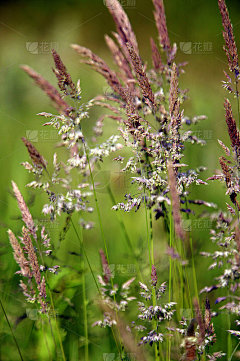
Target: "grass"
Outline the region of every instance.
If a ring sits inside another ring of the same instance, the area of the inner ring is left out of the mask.
[[[87,48],[74,44],[73,48],[83,61],[104,77],[109,87],[103,94],[83,103],[80,82],[74,83],[57,51],[52,51],[59,91],[41,75],[25,64],[22,68],[51,100],[58,114],[42,112],[38,115],[45,118],[44,127],[53,127],[61,138],[52,161],[45,158],[36,148],[30,133],[28,139],[22,138],[31,159],[22,165],[32,174],[32,181],[26,185],[33,192],[46,198],[43,212],[50,225],[60,219],[61,231],[57,243],[50,240],[48,228],[37,225],[17,185],[12,183],[24,226],[21,231],[8,232],[15,260],[19,267],[17,278],[21,288],[23,306],[30,304],[35,313],[23,312],[15,323],[19,330],[27,316],[32,322],[32,328],[25,342],[25,347],[21,347],[13,331],[14,325],[1,305],[15,345],[15,359],[83,360],[156,360],[215,360],[222,357],[230,360],[237,356],[239,332],[236,328],[239,309],[238,285],[240,261],[239,203],[237,197],[239,190],[239,163],[240,151],[238,87],[239,72],[238,57],[231,21],[224,1],[218,0],[224,30],[223,35],[229,70],[232,76],[226,73],[223,87],[230,93],[237,106],[238,116],[235,121],[230,100],[224,100],[225,118],[229,136],[229,147],[220,141],[224,156],[219,158],[220,170],[207,181],[224,181],[229,202],[224,210],[218,209],[211,201],[194,198],[192,190],[207,185],[202,179],[203,167],[196,163],[192,169],[184,162],[193,147],[206,144],[202,138],[195,135],[194,130],[205,116],[186,117],[183,111],[188,92],[180,88],[184,64],[177,64],[176,45],[170,42],[162,0],[153,0],[155,24],[158,30],[159,44],[151,39],[153,67],[143,63],[135,35],[125,11],[117,0],[105,1],[116,25],[115,41],[105,38],[119,71],[112,70],[106,62]],[[104,173],[108,158],[130,182],[123,199],[116,200]],[[212,249],[200,252],[195,241],[194,223],[200,221],[210,229],[209,240],[213,241]],[[202,290],[198,287],[199,252],[203,258],[201,262],[215,274]],[[92,109],[101,109],[90,136],[85,134],[85,127]],[[86,243],[86,230],[98,239],[99,258],[93,254]],[[127,228],[126,214],[133,212],[142,234],[138,243],[130,220]],[[114,132],[107,138],[104,124],[107,118],[113,120]],[[117,219],[120,235],[113,229],[111,239],[106,231],[111,226],[113,219]],[[106,184],[97,184],[94,179],[94,172],[100,169]],[[35,353],[31,346],[36,338],[38,345],[45,345]],[[96,214],[97,232],[93,231],[92,212]],[[125,251],[113,257],[113,248]],[[104,197],[99,194],[98,189],[104,189]],[[220,315],[224,316],[224,321],[219,326]],[[161,263],[164,259],[165,265],[162,272]],[[212,264],[205,258],[213,258]]]

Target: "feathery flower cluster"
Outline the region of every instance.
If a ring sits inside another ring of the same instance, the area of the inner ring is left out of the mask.
[[[73,82],[72,81],[71,77],[62,61],[60,57],[54,49],[52,51],[53,57],[55,64],[56,69],[52,69],[55,74],[58,80],[58,85],[60,89],[66,96],[69,95],[74,98],[77,94],[76,88]],[[67,89],[69,88],[70,90]]]
[[[222,18],[222,22],[224,30],[223,31],[223,37],[225,42],[225,46],[223,48],[227,56],[229,68],[230,71],[233,72],[237,82],[237,80],[239,76],[239,71],[238,56],[236,44],[234,39],[233,28],[230,20],[228,11],[224,0],[218,0],[218,3],[220,11]]]
[[[213,323],[211,321],[212,314],[208,298],[206,298],[204,310],[204,318],[202,312],[199,306],[198,300],[195,298],[193,302],[195,315],[195,318],[191,319],[191,320],[188,326],[187,322],[187,318],[182,317],[182,321],[180,321],[182,328],[174,329],[184,337],[181,347],[184,347],[185,351],[184,357],[188,360],[194,360],[198,357],[200,357],[205,351],[205,355],[211,360],[215,360],[222,357],[226,355],[221,351],[210,353],[208,349],[216,343],[216,335],[214,329]]]
[[[201,252],[202,257],[212,258],[213,262],[208,269],[211,270],[217,268],[222,269],[222,274],[215,278],[216,281],[214,285],[206,287],[199,292],[211,292],[217,289],[226,289],[226,295],[216,298],[215,304],[219,304],[227,299],[227,303],[219,308],[221,311],[226,310],[236,315],[240,315],[240,303],[235,294],[239,288],[240,268],[239,258],[240,242],[239,234],[240,234],[238,221],[233,222],[235,214],[233,208],[228,205],[229,210],[231,209],[234,214],[228,213],[212,214],[212,219],[216,219],[216,229],[211,230],[211,240],[219,246],[219,250],[212,253]]]
[[[35,82],[47,95],[53,102],[53,104],[57,110],[66,116],[68,116],[70,112],[70,110],[69,106],[62,98],[60,94],[54,86],[53,86],[45,79],[39,74],[27,65],[20,66]]]
[[[156,322],[156,329],[152,329],[146,336],[141,337],[139,345],[148,344],[151,346],[155,343],[163,342],[164,338],[164,334],[159,332],[159,324],[165,320],[171,320],[173,316],[175,311],[173,308],[176,303],[174,302],[169,302],[162,305],[158,303],[154,305],[146,306],[144,302],[138,302],[138,308],[140,312],[138,319],[151,323],[154,319]],[[162,297],[166,290],[166,282],[162,283],[159,288],[157,285],[157,275],[155,266],[153,264],[151,275],[151,285],[152,289],[155,289],[156,295],[156,300],[159,301]],[[143,283],[139,281],[140,289],[140,295],[147,301],[153,301],[153,294],[151,290]],[[137,331],[142,332],[146,330],[147,332],[147,325],[137,324],[136,325],[134,321],[133,326]]]
[[[41,155],[36,149],[31,142],[26,139],[27,138],[22,137],[22,139],[27,148],[31,159],[32,159],[33,163],[36,167],[38,167],[42,168],[42,167],[46,169],[47,165],[46,161],[44,159]]]
[[[194,124],[206,118],[201,116],[190,119],[184,116],[183,111],[180,111],[180,106],[186,98],[186,92],[179,88],[178,79],[184,64],[177,64],[173,61],[177,50],[176,45],[171,46],[167,30],[164,8],[162,0],[154,0],[155,18],[159,34],[161,53],[152,38],[151,41],[152,54],[154,68],[147,71],[146,65],[142,63],[139,53],[137,41],[128,18],[119,2],[114,0],[108,8],[117,26],[117,33],[113,33],[116,41],[107,36],[106,41],[112,53],[114,61],[119,68],[119,72],[112,71],[105,62],[90,50],[77,45],[72,45],[73,49],[84,58],[83,62],[92,66],[92,68],[102,74],[112,89],[112,93],[105,94],[94,99],[95,104],[112,110],[114,114],[109,116],[120,124],[119,131],[126,147],[132,149],[133,155],[127,160],[121,172],[133,172],[132,181],[133,185],[137,184],[139,192],[137,196],[130,193],[126,195],[126,202],[121,202],[113,206],[113,210],[123,210],[128,212],[134,208],[138,210],[143,202],[147,203],[147,208],[153,208],[157,219],[161,217],[168,217],[169,194],[167,163],[172,161],[176,176],[176,183],[182,202],[189,194],[189,188],[191,184],[207,184],[197,177],[199,172],[205,169],[200,167],[196,170],[183,170],[187,165],[182,162],[184,143],[189,140],[193,143],[204,144],[204,141],[193,135],[191,131],[186,132],[181,129],[184,124],[189,125]],[[97,122],[95,127],[96,135],[102,134],[103,121],[106,116],[102,116]],[[162,62],[161,52],[166,52],[167,64]],[[204,204],[209,207],[213,205],[209,203],[192,201],[192,204]],[[120,156],[114,159],[122,163],[126,160]],[[164,93],[165,88],[170,89]],[[111,105],[114,101],[116,106]],[[186,212],[185,208],[180,210]]]
[[[40,311],[43,313],[47,313],[48,307],[46,300],[47,297],[45,277],[41,275],[41,271],[49,268],[39,264],[37,254],[42,258],[43,253],[47,256],[51,253],[50,246],[50,240],[45,232],[44,226],[41,231],[41,239],[43,246],[48,249],[44,251],[39,250],[39,245],[37,233],[37,227],[34,223],[30,212],[16,184],[12,181],[13,190],[21,212],[23,220],[26,226],[22,228],[22,237],[18,237],[23,245],[21,246],[18,240],[12,231],[8,230],[9,239],[12,247],[15,260],[20,267],[20,269],[17,273],[28,279],[26,283],[21,280],[20,285],[28,301],[33,303],[36,302],[40,303]],[[33,237],[36,243],[35,247],[33,246],[32,237]],[[56,270],[59,266],[55,266]]]
[[[88,199],[92,194],[92,190],[90,185],[87,181],[87,177],[93,170],[97,160],[107,156],[111,153],[121,149],[122,145],[118,142],[119,136],[112,136],[105,142],[94,148],[90,148],[82,132],[81,124],[83,120],[89,117],[88,112],[89,108],[93,105],[91,101],[85,104],[81,104],[81,90],[79,80],[76,86],[73,84],[71,77],[57,52],[53,49],[52,53],[56,68],[53,70],[58,80],[58,85],[64,97],[68,96],[76,102],[77,106],[71,107],[62,98],[59,92],[41,76],[26,66],[22,67],[35,81],[38,86],[53,100],[55,107],[63,114],[57,115],[43,112],[38,114],[47,118],[52,118],[43,126],[53,126],[61,136],[61,142],[58,146],[65,146],[69,152],[69,157],[66,164],[58,161],[57,153],[54,154],[53,161],[54,173],[50,176],[47,169],[47,163],[43,157],[29,141],[24,138],[23,139],[34,165],[32,167],[28,162],[22,163],[26,169],[35,174],[39,174],[39,181],[34,181],[28,184],[27,187],[41,188],[45,191],[51,204],[45,204],[43,208],[43,213],[50,216],[52,220],[59,216],[64,212],[70,215],[74,212],[92,212],[93,208],[88,205]],[[82,178],[82,182],[76,185],[72,173],[77,171]],[[50,181],[44,181],[44,173],[44,169]],[[86,222],[84,227],[89,230],[92,226]],[[60,192],[55,189],[60,187],[66,192]]]
[[[155,9],[154,15],[156,24],[158,30],[159,38],[160,43],[163,49],[166,53],[168,57],[168,63],[169,61],[170,63],[172,54],[171,55],[172,49],[169,37],[167,28],[165,12],[164,5],[162,0],[153,0],[153,2]]]
[[[131,285],[134,281],[135,277],[128,280],[121,285],[120,289],[117,283],[112,287],[111,280],[114,276],[111,271],[106,257],[103,251],[104,250],[100,250],[100,254],[102,269],[103,277],[98,274],[98,281],[100,285],[101,299],[102,304],[107,306],[111,309],[115,311],[126,311],[129,302],[135,300],[136,298],[129,295]],[[105,312],[103,315],[103,320],[96,321],[92,326],[97,326],[104,327],[108,326],[110,327],[117,324],[117,317],[112,318],[110,312]],[[121,300],[117,300],[118,297]]]
[[[231,201],[234,207],[227,203],[228,213],[224,212],[219,212],[210,216],[217,221],[215,229],[211,230],[211,238],[220,248],[213,253],[202,252],[202,256],[212,258],[214,262],[209,267],[209,271],[217,267],[222,269],[222,274],[215,278],[216,282],[213,286],[205,287],[201,292],[210,292],[216,289],[222,288],[226,288],[226,295],[217,298],[215,303],[220,303],[226,300],[228,302],[219,308],[226,311],[239,316],[240,312],[240,305],[239,298],[234,295],[239,288],[240,269],[239,256],[240,247],[239,214],[240,207],[237,196],[240,191],[239,185],[240,153],[240,135],[234,118],[230,101],[226,98],[224,102],[225,115],[232,151],[219,139],[219,142],[227,157],[231,157],[231,161],[222,156],[219,159],[223,174],[208,178],[213,180],[218,179],[225,181],[227,188],[226,194],[229,195]],[[234,38],[232,25],[230,21],[226,5],[224,0],[218,0],[220,10],[224,29],[223,36],[225,43],[224,49],[228,59],[229,70],[234,73],[236,86],[236,90],[235,97],[239,96],[237,87],[239,76],[238,54],[236,44]],[[231,93],[233,92],[231,85],[231,79],[225,71],[227,79],[223,87]],[[227,330],[231,333],[238,337],[238,331],[232,330]],[[238,325],[240,321],[235,321]]]

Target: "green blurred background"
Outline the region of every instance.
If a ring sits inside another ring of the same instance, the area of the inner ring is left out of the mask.
[[[90,1],[1,1],[0,6],[1,21],[0,26],[0,65],[1,101],[0,115],[1,127],[1,185],[0,189],[1,237],[1,295],[12,323],[25,312],[26,306],[24,298],[18,288],[19,276],[12,276],[17,269],[8,240],[6,232],[9,227],[19,235],[22,224],[17,204],[11,193],[11,180],[15,181],[29,205],[34,219],[42,220],[41,209],[47,200],[44,194],[26,189],[24,185],[34,179],[19,163],[28,160],[28,153],[21,140],[33,131],[37,134],[34,141],[36,147],[50,163],[54,152],[54,143],[50,140],[41,138],[41,126],[45,120],[35,114],[43,111],[56,113],[45,95],[19,67],[20,64],[28,64],[52,83],[57,85],[56,79],[51,69],[53,62],[50,52],[51,45],[57,50],[75,82],[80,78],[84,103],[104,91],[106,85],[105,80],[98,74],[79,62],[79,58],[69,46],[72,42],[88,47],[111,65],[112,59],[104,40],[104,36],[116,28],[103,0]],[[180,88],[189,88],[189,100],[184,104],[185,115],[191,116],[204,114],[209,118],[195,127],[196,135],[206,140],[206,147],[187,145],[185,162],[193,167],[204,165],[209,169],[201,175],[203,180],[212,175],[218,167],[218,158],[223,153],[216,139],[220,139],[230,146],[224,116],[223,99],[229,95],[220,86],[224,79],[223,70],[228,71],[227,61],[223,50],[222,27],[217,0],[194,1],[190,0],[174,0],[164,2],[170,39],[172,43],[176,42],[178,47],[176,62],[189,62],[180,78]],[[137,37],[142,59],[151,65],[150,44],[149,40],[150,36],[157,40],[157,30],[154,23],[152,2],[148,0],[125,1],[121,2],[129,17]],[[111,263],[128,266],[132,262],[129,251],[123,240],[116,213],[110,210],[112,203],[107,193],[103,188],[98,194]],[[144,222],[144,212],[123,214],[123,218],[137,253],[147,257],[146,248],[146,230]],[[97,224],[93,231],[84,232],[84,242],[95,272],[101,272],[98,251],[103,245],[97,218],[95,213],[87,218]],[[199,186],[192,189],[193,198],[214,202],[224,209],[227,199],[223,185],[210,182],[208,186]],[[107,172],[114,195],[118,201],[123,200],[126,189],[126,182],[119,181],[118,164],[113,166],[110,160],[106,160],[102,166]],[[159,221],[154,223],[155,250],[158,269],[162,274],[162,283],[167,275],[168,260],[161,250],[165,239],[161,236],[162,225]],[[208,229],[198,225],[194,229],[194,247],[196,254],[202,250],[206,251],[212,248]],[[75,262],[66,251],[77,251],[76,241],[71,230],[60,247],[57,255],[62,262],[61,266]],[[240,12],[239,1],[227,1],[237,43],[240,41]],[[12,341],[8,333],[6,323],[3,319],[1,325],[3,330],[1,354],[0,360],[15,360],[16,354],[9,355],[7,350]],[[209,262],[202,262],[201,258],[197,258],[199,289],[211,284],[212,275],[206,272]],[[87,134],[91,134],[91,128],[103,110],[95,108],[90,111],[90,117],[83,126]],[[24,341],[23,331],[28,334],[32,326],[31,320],[25,320],[20,330],[15,331],[23,348],[27,349],[28,343]],[[56,245],[64,222],[60,219],[55,228],[48,227],[53,241]],[[117,131],[117,125],[108,119],[104,125],[105,138]],[[226,334],[224,320],[220,320],[217,331],[221,340],[225,340]],[[87,274],[89,285],[88,296],[91,300],[96,292],[91,276]],[[131,271],[116,275],[120,282],[132,276]],[[101,356],[91,345],[94,359],[101,360]],[[236,101],[229,94],[235,116],[236,114]],[[191,43],[191,55],[186,49],[184,43]],[[29,360],[45,359],[43,354],[40,358],[31,355]],[[203,52],[203,47],[207,42],[208,48]],[[90,307],[90,312],[94,313],[94,307]]]

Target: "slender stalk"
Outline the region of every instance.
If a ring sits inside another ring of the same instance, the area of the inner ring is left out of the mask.
[[[23,359],[19,346],[15,337],[11,326],[6,313],[3,305],[1,301],[1,298],[0,300],[1,308],[2,308],[4,315],[5,318],[9,327],[11,333],[13,338],[19,354],[21,361],[23,361]]]
[[[49,325],[53,340],[56,352],[57,360],[59,360],[59,358],[57,350],[57,346],[53,331],[51,322],[50,317],[48,317],[48,321]],[[59,335],[60,337],[60,334]]]
[[[190,290],[189,279],[186,267],[186,265],[181,265],[181,267],[184,277],[184,283],[186,283],[187,289],[187,295],[185,291],[184,295],[185,293],[185,298],[186,306],[187,308],[191,307],[192,309],[191,299],[192,299]],[[182,259],[186,259],[186,254],[183,242],[181,240],[180,243],[180,254]],[[193,318],[193,315],[192,316]]]
[[[153,210],[149,209],[149,218],[150,228],[150,232],[151,248],[151,254],[152,264],[154,264],[154,252],[153,237],[153,230],[152,215],[152,211]]]
[[[132,256],[135,260],[136,261],[137,271],[140,278],[141,282],[143,282],[142,274],[140,269],[137,257],[130,239],[125,226],[120,212],[117,212],[118,220],[119,224],[121,228],[125,239],[128,245],[131,252]],[[112,204],[115,205],[116,203],[115,198],[112,191],[110,186],[107,183],[107,187],[106,185]],[[101,168],[99,164],[98,165],[98,166],[101,171]],[[105,176],[104,177],[105,179]]]
[[[234,355],[236,350],[237,350],[239,345],[240,345],[240,342],[239,342],[233,351],[231,357],[227,360],[230,361],[231,361],[233,356]]]
[[[86,259],[90,270],[93,277],[94,281],[99,293],[100,297],[102,298],[101,294],[96,278],[94,274],[90,263],[88,257],[84,248],[82,244],[82,243],[81,239],[73,222],[71,218],[71,222],[74,230],[76,234],[77,238],[80,243],[83,250],[84,255]]]
[[[88,342],[89,344],[88,337],[88,328],[87,311],[87,307],[86,292],[85,283],[85,279],[84,272],[82,277],[83,297],[83,304],[84,322],[84,332],[85,342],[84,346],[85,350],[85,360],[88,361],[88,353],[89,355],[88,348]],[[84,260],[82,260],[82,265],[84,268]]]
[[[100,227],[102,238],[104,244],[106,256],[108,262],[110,265],[109,259],[107,246],[105,237],[103,227],[100,211],[97,198],[96,190],[94,185],[94,181],[91,169],[91,167],[87,150],[84,142],[83,141],[84,147],[84,148],[87,160],[89,167],[90,176],[93,188],[94,198],[95,200],[98,217]],[[112,277],[111,280],[112,282]]]
[[[63,358],[64,361],[66,361],[65,355],[64,351],[61,337],[57,321],[54,304],[53,300],[49,283],[47,273],[45,273],[45,277],[46,283],[48,287],[51,303],[52,310],[56,325],[58,336],[59,341],[62,354]],[[56,350],[56,353],[58,356],[56,343],[53,332],[50,317],[49,320],[49,324],[53,339]],[[45,170],[55,190],[56,194],[58,194],[56,187],[56,186],[53,182],[51,177],[47,169],[45,167]],[[35,239],[35,240],[37,244],[42,262],[43,265],[44,263],[42,252],[39,250],[41,249],[39,246],[37,239]]]
[[[85,353],[85,360],[88,361],[89,359],[89,351],[88,346],[89,342],[88,337],[88,328],[87,309],[86,288],[85,287],[85,277],[84,268],[85,270],[84,263],[84,258],[82,257],[81,261],[82,277],[83,298],[83,304],[84,322],[84,333],[85,341],[84,345]],[[83,248],[83,236],[82,227],[80,227],[81,233],[81,237],[79,237],[79,241],[82,240],[79,245],[80,247],[80,254]]]
[[[237,77],[235,83],[236,89],[236,93],[237,103],[238,119],[238,129],[240,129],[240,115],[239,100],[238,85],[238,81]]]
[[[151,274],[152,269],[152,265],[154,265],[153,242],[152,221],[151,216],[151,210],[149,210],[150,225],[150,229],[149,230],[148,217],[148,212],[146,202],[146,197],[145,200],[145,209],[146,227],[148,243],[149,256],[150,274]],[[160,360],[159,343],[158,345],[155,341],[154,345],[155,353],[155,361],[159,361]],[[156,293],[155,288],[152,288],[152,294],[153,306],[156,306]],[[158,328],[157,320],[153,319],[153,327],[157,332]],[[161,355],[162,357],[162,352]]]
[[[169,257],[169,302],[171,302],[171,297],[172,275],[172,259],[173,258]],[[167,342],[167,346],[168,358],[167,356],[168,361],[170,361],[171,357],[171,337],[168,337]],[[172,217],[170,217],[169,241],[169,246],[172,247]],[[172,215],[172,205],[171,203],[170,209]],[[170,326],[170,320],[169,322],[169,328]]]
[[[192,309],[191,296],[189,283],[187,271],[185,266],[181,264],[177,261],[176,263],[175,261],[175,273],[174,279],[178,273],[177,279],[175,282],[175,287],[179,288],[178,282],[180,281],[180,285],[181,293],[177,292],[175,299],[178,300],[179,316],[182,317],[180,310],[186,308],[191,308]],[[175,236],[172,237],[172,233],[174,233],[171,226],[171,238],[170,236],[171,241],[170,241],[172,246],[172,243],[174,247],[182,259],[186,259],[184,245],[182,240],[178,238],[177,240]],[[173,224],[172,213],[172,204],[171,207],[171,215],[170,220],[171,224]],[[187,291],[186,293],[185,289],[185,285],[186,285]],[[193,316],[193,312],[192,312],[192,316]],[[174,245],[173,243],[174,240]],[[177,273],[176,272],[177,269]]]
[[[49,291],[49,292],[53,314],[55,320],[58,336],[59,341],[62,354],[63,360],[66,361],[65,355],[64,351],[61,337],[57,321],[57,319],[54,306],[53,300],[50,287],[48,282],[47,273],[46,275],[46,283],[48,287]],[[49,317],[49,323],[51,331],[52,331],[51,321]],[[54,344],[56,345],[55,339],[53,333],[52,333]]]
[[[232,356],[232,340],[230,332],[228,332],[228,340],[227,344],[228,343],[227,355],[228,361]],[[227,320],[228,326],[228,330],[232,329],[231,328],[231,319],[230,312],[229,310]],[[228,298],[230,294],[229,286],[228,289]]]
[[[66,361],[65,355],[64,351],[61,337],[57,321],[54,304],[50,287],[47,273],[45,273],[45,278],[47,286],[48,286],[50,298],[52,310],[56,325],[58,336],[59,341],[62,354],[63,360]],[[50,318],[48,318],[51,331],[53,339],[56,348],[56,343],[53,332],[52,331],[52,327]],[[43,264],[44,264],[43,255],[42,257],[42,252],[39,252],[42,263]],[[36,242],[39,250],[41,249],[37,240],[36,238]],[[56,355],[57,353],[57,347],[56,349]]]
[[[89,167],[90,176],[93,188],[94,196],[97,210],[98,216],[101,232],[102,237],[105,249],[107,261],[108,261],[108,264],[110,264],[109,259],[107,246],[103,228],[103,226],[100,211],[97,198],[96,191],[94,184],[94,181],[91,169],[91,167],[88,154],[84,140],[83,142],[84,148],[87,160]],[[118,324],[118,312],[119,311],[115,310],[116,314],[117,322]],[[111,276],[111,281],[112,289],[114,288],[113,281],[113,280]],[[113,296],[114,298],[114,302],[116,302],[115,292]],[[121,341],[120,331],[119,329],[119,338]],[[113,332],[113,329],[112,330]],[[120,354],[121,356],[121,353]]]
[[[52,361],[52,358],[48,343],[48,342],[44,328],[43,319],[41,319],[42,327],[43,334],[45,342],[48,352],[49,356],[49,360]]]
[[[94,274],[90,263],[85,250],[83,246],[82,240],[81,239],[73,222],[71,218],[71,222],[74,230],[79,241],[80,245],[80,246],[82,249],[86,258],[87,262],[92,274],[96,285],[101,299],[102,299],[102,296],[98,285]],[[120,355],[120,351],[119,348],[115,334],[115,333],[112,326],[111,325],[111,330],[113,334],[114,339],[118,350]],[[85,355],[86,357],[86,351],[88,356],[88,351],[85,350]],[[85,332],[87,332],[87,328],[85,328]],[[86,299],[86,296],[84,296],[84,299]],[[88,335],[87,337],[87,342],[88,340]],[[84,320],[87,321],[87,320],[88,319]],[[87,318],[87,313],[86,316]],[[86,336],[85,337],[86,339]]]
[[[145,213],[146,227],[147,237],[148,243],[149,259],[150,274],[151,274],[152,266],[151,252],[150,239],[149,231],[148,218],[148,214],[147,210],[146,199],[145,200]]]
[[[192,232],[190,228],[189,236],[191,252],[192,267],[193,275],[194,288],[195,292],[195,296],[199,303],[198,289],[197,280],[195,264],[193,251],[193,247]],[[187,210],[188,206],[187,203],[187,199],[185,196],[185,207]],[[186,215],[188,222],[190,219],[189,214],[186,212],[187,217]]]
[[[153,230],[152,217],[152,213],[150,208],[149,211],[149,219],[150,237],[150,241],[151,249],[150,247],[151,253],[151,265],[154,265],[154,255],[153,236]],[[156,361],[160,360],[159,353],[159,344],[161,343],[155,343],[155,353]],[[152,292],[153,306],[156,306],[156,292],[155,288],[152,288]],[[158,334],[158,321],[156,320],[153,321],[154,328],[157,332]]]

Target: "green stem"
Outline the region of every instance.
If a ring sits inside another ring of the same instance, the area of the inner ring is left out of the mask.
[[[53,300],[50,287],[49,284],[47,276],[47,273],[46,276],[46,283],[48,287],[49,291],[50,298],[52,310],[56,325],[58,336],[59,341],[62,354],[63,358],[64,361],[66,361],[65,355],[64,351],[61,337],[57,321],[57,319],[54,306]],[[49,317],[49,323],[51,331],[52,331],[51,321]],[[56,346],[55,339],[53,333],[52,334],[54,343]]]
[[[240,342],[239,342],[233,351],[231,356],[228,360],[228,361],[232,361],[231,360],[235,352],[240,344]]]
[[[86,147],[84,140],[83,142],[85,153],[89,168],[90,176],[93,188],[94,197],[96,205],[99,222],[101,231],[101,233],[104,245],[106,256],[108,264],[110,264],[109,259],[107,246],[103,228],[103,226],[100,211],[98,203],[96,191],[94,183],[94,181],[91,169],[91,165],[89,159],[88,153]],[[113,279],[111,276],[111,281],[112,289],[114,289]],[[118,324],[118,312],[119,311],[115,310],[116,314],[117,322]],[[113,296],[114,297],[114,301],[116,304],[116,299],[115,292]],[[120,331],[119,329],[119,338],[121,341]],[[113,329],[112,327],[112,332],[114,332]]]
[[[125,226],[120,212],[117,212],[118,220],[126,241],[128,245],[131,252],[132,256],[135,260],[136,261],[137,271],[141,282],[143,282],[142,274],[140,269],[137,257],[135,252],[128,234]],[[112,204],[115,205],[116,203],[115,199],[110,186],[107,183],[107,188]],[[101,171],[101,168],[99,164],[98,165],[98,166]],[[105,176],[104,177],[105,179]]]
[[[19,354],[21,360],[23,361],[23,358],[19,347],[16,339],[12,330],[12,328],[9,321],[3,305],[1,301],[1,300],[0,298],[0,302],[4,315],[9,327],[11,333],[13,338]]]
[[[84,145],[85,153],[87,160],[89,168],[90,176],[93,188],[94,198],[95,200],[98,217],[100,227],[102,238],[104,245],[106,256],[108,263],[109,264],[110,264],[109,259],[107,246],[105,237],[103,227],[100,211],[97,198],[96,190],[94,185],[94,181],[91,169],[91,165],[89,159],[88,153],[86,148],[85,143],[83,143]],[[111,277],[112,286],[113,286],[113,282]]]
[[[83,246],[83,244],[75,226],[71,218],[71,222],[74,230],[79,241],[80,245],[80,246],[82,249],[86,258],[87,262],[91,272],[94,279],[94,281],[97,287],[100,297],[102,300],[102,296],[98,285],[94,274],[90,263],[85,250]],[[111,329],[116,345],[119,352],[120,353],[119,347],[116,338],[115,333],[112,326],[111,325]],[[86,356],[86,351],[88,357],[88,350],[85,349],[85,358]],[[85,330],[85,339],[86,337],[87,329],[86,327]],[[86,325],[87,317],[87,312],[86,315],[85,323]],[[84,296],[84,299],[86,299],[86,295]],[[88,340],[88,334],[87,336],[87,342]],[[87,360],[86,357],[85,360]],[[84,284],[85,286],[85,283]]]
[[[64,351],[61,337],[57,321],[54,304],[50,287],[48,279],[47,271],[45,274],[46,285],[47,284],[49,291],[50,298],[52,310],[56,325],[58,336],[59,341],[62,354],[63,358],[64,361],[66,361],[65,355]],[[43,265],[44,265],[44,262],[41,250],[36,236],[35,240],[37,244],[39,251],[41,260]],[[49,319],[49,323],[53,339],[56,348],[56,343],[53,332],[52,331],[52,327],[50,317]],[[56,355],[57,353],[57,347],[56,349]]]
[[[91,273],[93,277],[94,281],[99,293],[100,297],[102,298],[101,294],[96,278],[94,274],[89,260],[85,250],[82,243],[81,239],[73,222],[71,218],[71,222],[74,230],[76,234],[78,240],[82,248],[84,255],[86,259]]]
[[[154,255],[153,236],[153,228],[152,217],[151,208],[149,211],[149,225],[148,226],[148,214],[146,198],[146,189],[144,186],[145,204],[145,212],[146,226],[148,245],[149,256],[150,276],[152,269],[152,265],[154,265]],[[164,361],[161,342],[157,343],[154,343],[155,353],[155,361],[160,361],[160,356],[161,354],[161,359]],[[156,306],[156,292],[155,288],[152,288],[152,294],[153,306]],[[153,326],[157,333],[158,331],[158,324],[157,320],[153,319]],[[150,164],[147,152],[145,152],[146,165],[147,164],[151,169],[151,164]],[[140,167],[142,176],[144,176],[144,173],[140,162]],[[145,145],[146,148],[146,138],[144,139]],[[150,229],[149,231],[149,226],[150,225]]]
[[[85,270],[84,261],[84,257],[81,258],[82,279],[83,296],[83,300],[84,326],[84,333],[85,341],[84,345],[85,355],[85,361],[88,361],[89,359],[89,351],[88,346],[89,342],[88,337],[88,328],[87,309],[86,289],[85,280],[85,275],[84,268]],[[83,236],[82,227],[80,227],[81,232],[81,236],[77,239],[79,239],[80,253],[82,252],[83,248]]]
[[[149,229],[148,220],[148,216],[146,200],[145,198],[145,212],[146,228],[148,244],[149,261],[150,273],[151,276],[152,267],[151,250],[150,240]],[[145,192],[144,193],[145,195]]]
[[[88,337],[88,328],[87,311],[87,305],[86,294],[85,281],[85,277],[84,272],[82,276],[83,288],[83,302],[84,320],[84,328],[85,346],[85,360],[88,361],[88,342],[89,344]],[[84,258],[82,261],[82,269],[84,269]]]
[[[49,347],[48,342],[44,328],[43,318],[42,320],[41,318],[42,328],[43,334],[45,342],[48,352],[49,356],[49,360],[52,361],[51,353]]]
[[[148,247],[149,253],[150,273],[151,276],[152,266],[153,264],[154,266],[154,261],[153,236],[152,223],[152,219],[151,210],[149,210],[149,218],[150,228],[149,230],[148,219],[148,212],[147,208],[146,199],[145,200],[145,206],[146,226],[147,231]],[[155,361],[160,361],[160,343],[157,344],[155,341],[154,345],[155,353]],[[152,288],[152,296],[153,306],[156,306],[156,292],[155,288]],[[153,326],[154,330],[158,331],[158,325],[157,320],[153,319]],[[161,351],[161,356],[163,356],[162,353]]]
[[[50,317],[48,317],[48,321],[50,329],[52,336],[52,337],[54,344],[56,352],[57,360],[59,360],[58,354],[57,351],[57,346],[54,335],[51,322]],[[60,337],[60,334],[59,335]]]
[[[230,332],[228,332],[228,348],[227,353],[228,361],[232,356],[232,340]],[[231,328],[231,323],[230,312],[229,310],[227,319],[228,325],[228,330],[232,329]],[[228,288],[228,298],[230,294],[229,290],[229,286]]]
[[[151,254],[152,264],[154,264],[154,252],[153,237],[153,230],[152,215],[152,211],[153,210],[149,209],[149,218],[150,228],[150,232],[151,248]]]
[[[192,230],[190,228],[189,238],[190,242],[191,254],[192,266],[193,276],[194,288],[195,292],[195,296],[197,299],[199,304],[198,288],[197,281],[197,280],[195,264],[193,250]],[[185,206],[186,210],[188,208],[187,199],[185,196]],[[187,219],[189,222],[190,218],[188,212],[187,214]],[[184,190],[185,192],[185,187]]]
[[[172,257],[169,257],[169,293],[169,304],[171,301],[171,295],[172,277]],[[170,358],[171,352],[171,337],[168,337],[167,340],[167,346],[168,358],[167,356],[168,361],[170,361],[171,357]],[[172,217],[170,217],[169,242],[169,246],[172,247]],[[171,211],[171,215],[172,213],[172,203],[170,209]],[[169,328],[170,326],[170,320],[169,322]]]
[[[240,129],[240,116],[239,101],[238,86],[238,80],[237,78],[235,82],[236,88],[236,94],[237,102],[238,118],[238,129]]]
[[[65,355],[64,351],[61,337],[60,332],[58,326],[53,300],[49,283],[47,273],[45,273],[45,277],[46,283],[48,287],[51,303],[52,310],[56,325],[58,336],[59,341],[62,354],[63,358],[64,361],[66,361]],[[38,242],[37,237],[36,238],[34,237],[35,240],[37,245],[42,263],[43,265],[44,263],[44,262],[41,249]],[[53,339],[56,350],[56,353],[58,356],[56,343],[53,332],[50,317],[49,320],[49,324]],[[58,193],[56,187],[56,186],[53,182],[47,169],[45,168],[44,168],[54,188],[55,188],[56,194]]]

